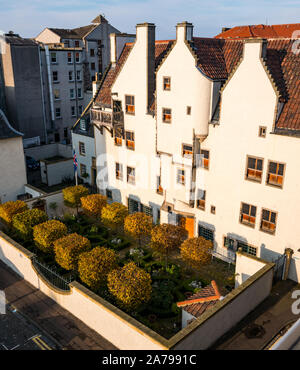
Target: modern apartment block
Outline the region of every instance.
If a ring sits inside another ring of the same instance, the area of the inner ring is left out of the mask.
[[[292,268],[294,280],[300,281],[300,234],[298,230],[300,211],[298,196],[300,188],[300,168],[299,143],[300,132],[299,77],[299,56],[294,51],[295,39],[283,37],[223,39],[193,37],[193,24],[183,22],[176,26],[176,40],[155,41],[155,25],[147,23],[136,25],[136,42],[126,43],[120,56],[116,61],[113,41],[111,45],[111,65],[102,80],[91,108],[91,121],[95,126],[95,135],[98,177],[97,182],[100,192],[105,193],[113,200],[127,204],[131,212],[142,211],[153,215],[154,222],[182,224],[188,231],[190,236],[202,236],[213,241],[215,250],[222,255],[232,255],[238,248],[269,261],[278,258],[288,248],[293,250]]]
[[[68,29],[46,28],[34,39],[41,45],[42,52],[44,55],[44,66],[48,74],[51,117],[55,127],[55,141],[69,141],[71,137],[70,132],[71,128],[80,116],[86,106],[92,98],[92,83],[95,79],[96,74],[102,74],[110,61],[110,46],[109,37],[110,33],[120,33],[117,29],[110,25],[101,14],[94,19],[90,25],[73,29]]]

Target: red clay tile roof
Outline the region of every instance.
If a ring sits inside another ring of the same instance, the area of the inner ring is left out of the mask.
[[[115,81],[118,74],[126,60],[133,46],[133,43],[127,43],[125,46],[115,67],[111,66],[106,76],[98,95],[95,100],[96,103],[110,107],[111,105],[111,87]],[[172,45],[174,41],[172,40],[168,40],[164,41],[156,41],[155,46],[155,67],[157,68],[160,63],[168,50]]]
[[[218,302],[221,296],[219,290],[215,281],[212,281],[210,285],[202,289],[197,293],[196,293],[190,297],[185,301],[179,302],[177,304],[178,307],[183,307],[183,310],[189,313],[197,318],[213,306]]]
[[[294,31],[300,30],[300,22],[295,24],[270,25],[265,25],[261,24],[259,25],[255,25],[237,26],[220,33],[214,38],[235,39],[240,39],[253,37],[268,38],[292,38]]]
[[[280,99],[283,103],[283,108],[276,123],[275,131],[281,130],[300,131],[300,60],[299,55],[293,54],[292,47],[294,40],[282,39],[267,39],[267,51],[265,59],[266,65],[275,83],[280,95]],[[198,38],[194,38],[191,44],[198,61],[197,65],[205,75],[214,80],[226,80],[241,58],[243,49],[243,40],[233,40]],[[110,106],[111,102],[111,87],[115,80],[118,73],[125,61],[131,49],[133,44],[126,44],[119,60],[115,68],[111,67],[104,81],[96,100],[98,103]],[[157,41],[155,50],[156,58],[156,69],[174,42],[175,41]],[[155,101],[153,101],[149,110],[155,112]]]
[[[294,40],[280,39],[275,39],[273,40],[268,40],[266,60],[266,64],[274,79],[276,84],[285,100],[284,106],[276,124],[276,129],[296,130],[300,130],[300,54],[296,55],[292,50]]]
[[[227,41],[209,38],[198,38],[194,37],[191,45],[193,48],[198,60],[198,67],[203,71],[205,75],[212,79],[226,79],[231,72],[233,68],[238,62],[241,58],[243,49],[243,45],[242,41]]]

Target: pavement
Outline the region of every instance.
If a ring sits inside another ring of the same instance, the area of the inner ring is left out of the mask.
[[[288,329],[300,316],[292,313],[292,305],[296,300],[291,298],[293,290],[300,290],[300,285],[290,280],[277,282],[273,287],[269,297],[265,300],[251,312],[238,324],[215,343],[212,349],[219,350],[258,350],[269,349]]]
[[[31,322],[30,322],[17,311],[7,304],[6,309],[6,314],[0,314],[0,350],[46,350],[61,349],[61,347],[54,342],[49,337],[44,334]]]
[[[5,315],[0,315],[0,346],[3,349],[41,349],[55,349],[78,350],[113,350],[117,349],[116,347],[77,318],[19,276],[0,261],[0,290],[4,290],[8,305],[8,309]]]

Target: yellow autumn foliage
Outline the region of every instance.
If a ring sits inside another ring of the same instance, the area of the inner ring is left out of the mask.
[[[98,290],[102,284],[106,282],[108,273],[117,268],[117,262],[118,258],[116,253],[112,250],[104,247],[96,247],[90,251],[86,252],[80,254],[78,261],[78,270],[80,279],[92,289],[94,290]]]
[[[144,236],[150,235],[153,225],[152,221],[152,217],[147,215],[146,214],[141,212],[137,212],[126,217],[124,223],[124,231],[136,238],[140,238]]]
[[[77,185],[79,186],[73,186],[63,189],[63,193],[64,201],[67,206],[75,208],[75,207],[79,207],[81,203],[81,198],[87,196],[89,192],[87,188],[82,185]]]
[[[116,269],[112,271],[108,274],[108,288],[111,294],[113,294],[117,300],[120,306],[128,310],[132,310],[138,308],[142,303],[146,303],[150,300],[152,291],[152,283],[150,274],[144,270],[136,266],[135,262],[129,262],[128,264],[124,265],[124,267],[120,269]]]
[[[49,219],[48,218],[47,214],[43,211],[39,209],[31,209],[21,213],[17,213],[17,214],[13,216],[13,222],[12,220],[13,228],[16,230],[20,237],[24,239],[24,240],[31,239],[33,235],[33,227],[37,225],[47,221]]]
[[[16,201],[9,201],[2,204],[0,204],[0,220],[5,224],[11,227],[13,216],[19,213],[25,212],[28,208],[27,204],[23,201],[18,200]]]
[[[108,204],[102,209],[101,218],[102,222],[107,226],[109,227],[116,228],[123,225],[125,219],[128,215],[128,211],[127,207],[120,203],[116,202],[113,203],[109,204]]]
[[[150,245],[152,249],[153,249],[160,254],[165,256],[169,254],[170,251],[180,247],[180,246],[187,237],[188,233],[183,227],[170,224],[162,224],[156,226],[152,229],[151,236],[151,241]]]
[[[78,260],[80,254],[87,251],[91,249],[90,241],[86,238],[76,233],[71,234],[56,240],[54,243],[55,260],[60,266],[67,270],[77,270]]]
[[[107,205],[107,197],[100,194],[91,194],[81,198],[81,204],[84,212],[89,216],[97,218],[100,218],[102,209]]]
[[[202,237],[191,238],[184,241],[180,247],[180,251],[182,259],[190,266],[196,269],[198,269],[203,265],[209,264],[211,261],[211,254],[213,247],[213,243],[210,241]]]
[[[67,234],[67,229],[66,225],[61,222],[57,220],[50,220],[40,224],[33,227],[33,235],[36,246],[44,252],[49,253],[53,253],[53,242]]]

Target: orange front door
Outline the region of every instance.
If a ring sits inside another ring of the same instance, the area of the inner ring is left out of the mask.
[[[190,238],[194,237],[194,217],[189,217],[181,216],[180,219],[179,224],[183,227],[188,231],[188,237]]]

